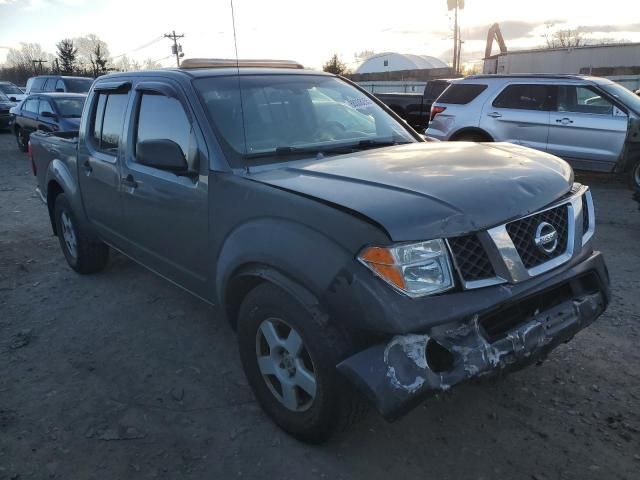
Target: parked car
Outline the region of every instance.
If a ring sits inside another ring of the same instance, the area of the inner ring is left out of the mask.
[[[45,76],[38,76],[27,79],[26,94],[45,92],[76,93],[82,93],[86,94],[90,89],[93,82],[92,78],[68,76],[50,75]]]
[[[0,92],[0,129],[6,129],[10,124],[10,110],[17,104],[12,101],[4,94]]]
[[[573,75],[477,75],[454,81],[432,106],[432,120],[425,134],[441,140],[506,141],[527,146],[559,156],[578,169],[625,173],[633,188],[640,188],[640,99],[626,88],[607,79]]]
[[[428,126],[431,106],[438,97],[448,87],[450,80],[446,79],[428,80],[423,93],[378,93],[374,95],[383,102],[410,125],[410,126],[421,133]]]
[[[29,95],[15,111],[10,122],[20,150],[26,152],[31,133],[37,130],[49,132],[62,131],[77,131],[80,124],[80,119],[86,95],[69,93],[42,93]]]
[[[429,142],[387,112],[382,103],[347,80],[321,72],[308,71],[291,62],[183,60],[181,69],[110,74],[96,80],[85,104],[79,132],[31,134],[31,156],[39,192],[69,266],[83,275],[104,269],[111,246],[211,304],[219,305],[237,333],[241,360],[249,383],[262,407],[282,429],[305,441],[321,441],[358,418],[367,407],[362,392],[386,418],[396,418],[428,396],[475,377],[503,373],[535,362],[595,320],[605,310],[610,298],[608,274],[602,255],[593,249],[594,207],[588,187],[573,182],[572,168],[558,157],[517,145]]]
[[[0,92],[8,97],[10,101],[17,102],[22,101],[25,97],[24,93],[19,87],[14,84],[10,82],[4,81],[0,81]]]

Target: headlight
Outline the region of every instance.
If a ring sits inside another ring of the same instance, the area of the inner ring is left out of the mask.
[[[442,292],[453,287],[453,282],[449,257],[444,241],[440,239],[408,244],[401,244],[388,247],[367,247],[360,252],[357,259],[393,287],[412,297],[417,297]]]

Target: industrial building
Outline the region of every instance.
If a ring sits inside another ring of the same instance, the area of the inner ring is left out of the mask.
[[[640,43],[618,44],[598,45],[563,48],[505,51],[495,55],[487,56],[484,60],[483,73],[490,74],[535,73],[580,74],[602,76],[615,80],[632,89],[640,87]]]

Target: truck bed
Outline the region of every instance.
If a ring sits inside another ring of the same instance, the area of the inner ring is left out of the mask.
[[[33,166],[33,171],[37,178],[38,188],[38,192],[48,192],[46,187],[47,181],[49,164],[55,160],[61,161],[67,166],[75,166],[79,131],[45,132],[38,131],[31,134],[30,138],[31,150],[31,155]]]

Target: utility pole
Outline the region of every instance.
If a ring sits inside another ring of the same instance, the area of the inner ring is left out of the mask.
[[[48,61],[47,60],[39,59],[35,59],[31,61],[34,65],[34,69],[37,73],[38,69],[41,74],[43,73],[43,68],[42,64],[44,63],[48,63]],[[36,64],[38,64],[38,67],[35,67]]]
[[[184,34],[176,34],[174,29],[171,34],[164,34],[164,37],[173,40],[173,44],[171,49],[173,54],[176,56],[176,62],[178,69],[180,65],[180,58],[184,56],[182,49],[182,45],[177,43],[177,39],[184,37]]]
[[[458,24],[458,9],[464,9],[464,0],[447,0],[448,11],[454,10],[454,32],[453,39],[454,43],[453,48],[453,57],[452,66],[455,74],[459,73],[460,67],[460,51],[461,47],[460,32]]]

